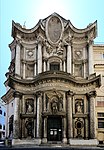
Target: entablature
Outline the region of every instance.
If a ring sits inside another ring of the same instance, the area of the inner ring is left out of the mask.
[[[38,91],[39,90],[46,91],[48,87],[48,90],[55,88],[59,90],[66,91],[70,90],[75,92],[73,93],[84,93],[84,94],[93,90],[95,90],[95,88],[100,87],[101,83],[101,79],[100,75],[93,78],[87,79],[76,79],[71,75],[70,74],[59,71],[60,72],[53,72],[49,71],[42,73],[37,76],[37,77],[32,80],[21,79],[21,80],[14,77],[10,76],[8,80],[8,85],[12,88],[23,93],[34,93]]]

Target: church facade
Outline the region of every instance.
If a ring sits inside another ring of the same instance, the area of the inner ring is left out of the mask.
[[[85,145],[97,145],[98,143],[96,125],[97,127],[96,118],[96,105],[97,89],[99,89],[101,85],[101,75],[95,73],[94,68],[93,47],[94,43],[93,42],[96,37],[97,33],[97,23],[96,21],[88,26],[84,29],[78,29],[74,27],[70,21],[65,19],[56,13],[53,14],[44,19],[40,20],[35,27],[31,29],[27,29],[19,24],[12,21],[12,32],[13,42],[9,45],[11,52],[11,61],[8,74],[6,72],[7,80],[4,84],[9,87],[8,91],[2,98],[7,104],[7,106],[12,104],[13,107],[8,111],[12,111],[10,121],[12,122],[7,128],[7,136],[12,136],[14,145],[22,143],[27,144],[29,143],[34,144],[60,143],[74,145],[74,144],[78,145],[82,143]]]

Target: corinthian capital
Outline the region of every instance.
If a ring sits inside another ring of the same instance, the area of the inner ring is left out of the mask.
[[[96,91],[92,91],[88,93],[87,94],[87,95],[89,98],[94,97],[96,97]]]
[[[43,93],[42,91],[37,91],[39,92],[36,92],[37,97],[41,97]]]
[[[74,95],[73,91],[70,91],[70,90],[66,92],[67,96],[73,96]]]

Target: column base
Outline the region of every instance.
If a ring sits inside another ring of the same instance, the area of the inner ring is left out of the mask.
[[[13,146],[18,145],[40,145],[41,143],[41,139],[13,139],[12,141],[12,145],[15,145]]]
[[[62,140],[63,144],[67,144],[67,138],[63,138]]]
[[[98,140],[96,139],[91,139],[87,140],[81,139],[68,139],[69,144],[72,146],[97,146],[98,144]]]
[[[42,140],[42,144],[46,144],[47,142],[47,138],[43,138]]]

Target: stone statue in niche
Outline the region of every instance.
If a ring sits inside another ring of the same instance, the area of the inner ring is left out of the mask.
[[[34,127],[34,123],[32,119],[30,118],[26,121],[25,126],[27,130],[27,136],[33,138],[34,136],[33,131]]]
[[[27,67],[26,72],[26,76],[29,77],[33,77],[34,71],[34,65],[32,64],[28,64],[26,65]]]
[[[58,107],[57,102],[53,102],[51,105],[51,108],[53,113],[57,113],[58,109]]]
[[[62,55],[64,50],[62,41],[60,41],[57,49],[57,53],[58,55]]]
[[[34,111],[34,102],[31,98],[30,100],[27,100],[25,104],[26,106],[26,113],[33,113]]]
[[[83,113],[83,101],[81,100],[77,100],[75,104],[75,112],[78,113]]]
[[[52,100],[51,104],[51,108],[53,113],[57,113],[59,110],[59,112],[62,111],[63,107],[62,98],[54,97]]]
[[[82,75],[82,64],[75,64],[75,76],[77,76],[81,77]]]
[[[49,90],[46,94],[46,108],[47,110],[53,112],[51,113],[56,113],[56,112],[64,110],[63,109],[63,94],[61,92],[54,90],[50,91]]]

